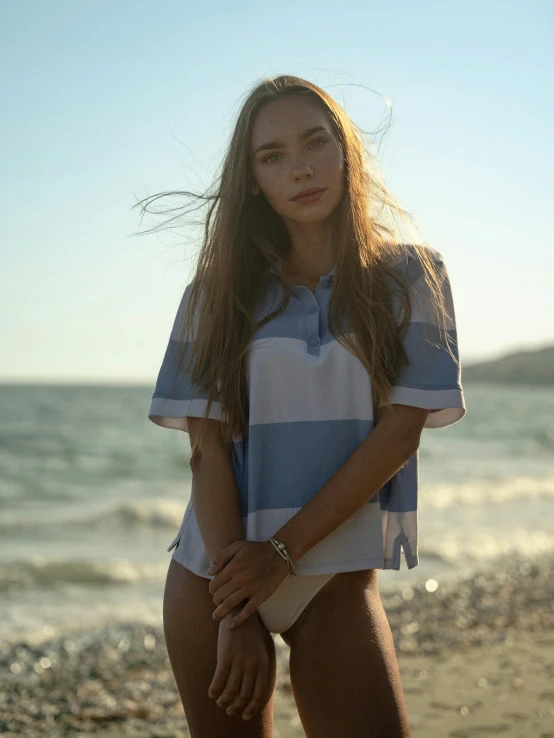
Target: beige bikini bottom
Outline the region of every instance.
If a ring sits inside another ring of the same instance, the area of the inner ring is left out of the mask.
[[[270,597],[257,607],[259,616],[267,629],[273,633],[282,633],[290,628],[314,597],[335,574],[328,574],[305,576],[287,576]]]
[[[304,576],[287,576],[269,598],[262,603],[257,609],[259,615],[266,628],[273,633],[282,633],[290,628],[315,596],[336,573]],[[187,564],[182,561],[176,548],[172,557],[179,563],[187,569]],[[175,546],[175,540],[168,550]]]

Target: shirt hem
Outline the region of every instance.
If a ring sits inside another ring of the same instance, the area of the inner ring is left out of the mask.
[[[310,576],[323,574],[340,573],[350,571],[357,571],[367,569],[387,569],[400,570],[401,566],[401,561],[396,558],[373,557],[368,559],[345,561],[336,563],[316,564],[295,567],[298,576]],[[214,579],[208,573],[208,568],[200,566],[197,562],[176,549],[172,556],[179,563],[197,575],[207,579]],[[416,554],[415,556],[406,557],[406,565],[408,569],[412,569],[419,564],[419,559]]]

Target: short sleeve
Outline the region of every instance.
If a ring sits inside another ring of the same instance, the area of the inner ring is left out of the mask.
[[[190,372],[183,373],[190,359],[198,320],[194,317],[192,335],[186,337],[181,368],[179,364],[181,345],[181,336],[186,306],[190,295],[191,283],[186,287],[178,309],[157,379],[148,414],[150,420],[161,427],[189,432],[187,416],[204,417],[208,403],[208,392],[201,390],[190,382]],[[219,393],[215,393],[208,418],[221,420],[221,406]]]
[[[402,367],[389,393],[389,403],[401,404],[430,409],[429,414],[423,427],[436,429],[452,425],[464,417],[466,408],[461,379],[461,370],[447,350],[444,336],[439,334],[439,326],[429,299],[430,295],[419,260],[411,250],[406,265],[405,277],[410,295],[412,316],[402,344],[411,363]],[[448,316],[446,325],[451,353],[459,360],[457,333],[453,297],[449,277],[442,255],[434,249],[429,249],[441,276],[440,282]]]

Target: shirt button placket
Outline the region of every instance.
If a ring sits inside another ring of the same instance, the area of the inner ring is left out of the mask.
[[[309,344],[308,352],[312,354],[318,354],[320,341],[319,334],[319,305],[315,304],[309,308],[307,316],[307,326],[308,346]]]

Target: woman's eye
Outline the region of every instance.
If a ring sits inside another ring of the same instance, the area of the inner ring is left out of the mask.
[[[322,138],[318,138],[311,141],[310,144],[319,143],[323,144],[327,143],[327,140]],[[269,160],[274,156],[279,156],[279,155],[275,153],[270,155],[269,155],[263,159],[263,162],[274,163],[270,161]],[[321,146],[317,146],[314,148],[321,148]]]

